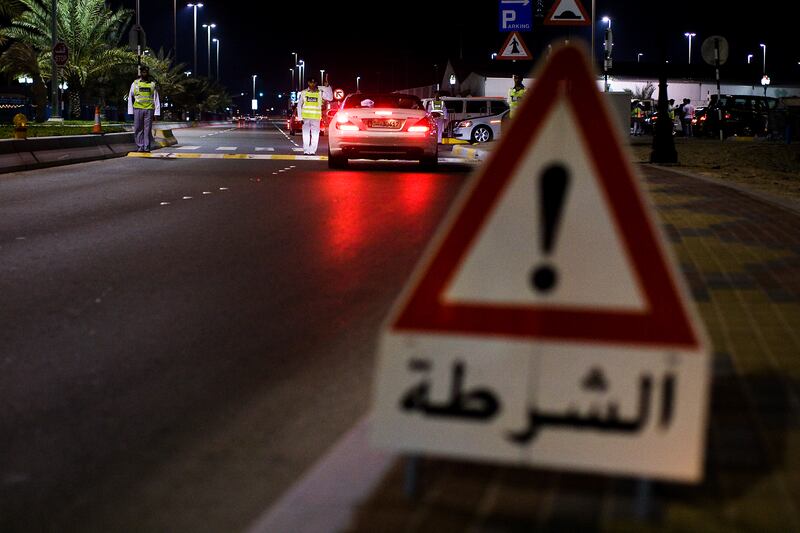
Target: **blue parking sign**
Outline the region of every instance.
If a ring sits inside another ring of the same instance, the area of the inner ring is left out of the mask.
[[[499,31],[503,32],[522,31],[532,31],[532,9],[530,4],[530,0],[499,0]]]

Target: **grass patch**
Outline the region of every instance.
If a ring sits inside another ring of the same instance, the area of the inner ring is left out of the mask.
[[[92,132],[93,122],[87,125],[59,126],[29,125],[27,131],[28,138],[51,136],[86,135]],[[14,126],[0,126],[0,139],[9,139],[14,137]],[[124,127],[111,125],[112,126],[103,125],[103,133],[116,133],[125,131]]]

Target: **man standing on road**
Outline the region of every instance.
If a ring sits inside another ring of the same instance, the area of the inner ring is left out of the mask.
[[[690,98],[684,98],[683,102],[684,102],[683,110],[684,114],[683,124],[684,137],[693,137],[692,126],[692,120],[694,119],[695,111],[695,106],[691,102]]]
[[[128,97],[128,114],[134,115],[134,123],[135,141],[138,147],[138,152],[149,152],[152,141],[152,124],[155,116],[160,116],[161,110],[159,97],[155,81],[150,78],[148,66],[140,66],[140,77],[132,83]]]
[[[513,118],[515,111],[519,105],[525,93],[526,89],[522,82],[521,76],[515,74],[513,77],[514,86],[509,90],[508,97],[508,104],[510,108],[509,118]]]
[[[326,82],[324,86],[317,87],[316,79],[312,77],[308,82],[308,88],[300,93],[298,100],[297,116],[303,121],[302,130],[304,155],[315,155],[318,145],[323,106],[322,101],[324,100],[329,102],[333,100],[333,95],[330,87]]]
[[[438,143],[441,144],[444,130],[447,124],[448,112],[445,103],[441,98],[439,90],[434,93],[434,99],[429,101],[427,106],[427,110],[432,116],[434,118],[437,125],[438,135]]]

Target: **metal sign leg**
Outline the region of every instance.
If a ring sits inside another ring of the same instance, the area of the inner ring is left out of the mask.
[[[418,496],[419,490],[419,461],[420,457],[417,455],[410,455],[405,457],[404,474],[404,494],[409,499],[414,499]]]
[[[636,518],[641,521],[648,520],[652,514],[652,480],[643,478],[636,481],[636,488],[634,510]]]

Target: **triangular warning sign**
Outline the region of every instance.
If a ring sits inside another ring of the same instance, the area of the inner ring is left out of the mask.
[[[616,134],[616,127],[599,92],[589,64],[580,49],[570,45],[554,52],[526,96],[501,144],[459,199],[393,314],[388,326],[395,332],[419,332],[698,349],[701,345],[664,246],[637,184],[637,178]]]
[[[496,58],[496,59],[507,60],[528,60],[532,59],[532,56],[519,33],[515,32],[510,33]]]
[[[591,24],[591,20],[581,3],[580,0],[556,0],[544,21],[544,25],[562,25],[587,26]]]

